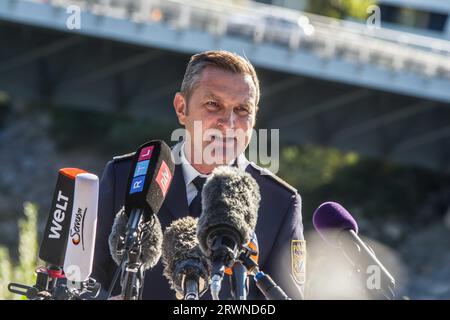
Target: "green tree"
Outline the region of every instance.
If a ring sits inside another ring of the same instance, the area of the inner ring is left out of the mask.
[[[339,19],[343,19],[351,17],[362,20],[367,18],[368,14],[367,12],[367,8],[372,5],[376,4],[376,1],[372,0],[310,0],[307,6],[306,11],[317,14],[331,17]]]
[[[24,297],[10,293],[7,288],[7,287],[10,282],[14,282],[32,286],[36,280],[36,275],[34,271],[38,263],[37,253],[38,249],[37,232],[37,223],[38,209],[36,205],[29,202],[24,203],[24,211],[25,217],[19,220],[19,243],[18,247],[19,255],[19,259],[17,263],[13,263],[7,248],[0,246],[0,299],[24,299]]]

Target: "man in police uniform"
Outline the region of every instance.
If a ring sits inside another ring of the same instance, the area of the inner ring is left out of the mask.
[[[259,248],[259,263],[261,270],[270,275],[291,299],[303,299],[304,291],[306,254],[301,211],[301,199],[297,190],[267,170],[261,168],[246,159],[244,152],[249,144],[257,113],[260,94],[258,78],[252,65],[245,59],[235,54],[224,51],[209,51],[192,56],[186,70],[180,92],[176,93],[173,104],[180,124],[186,129],[187,138],[173,146],[172,150],[176,163],[173,180],[165,200],[158,214],[163,230],[174,220],[189,215],[197,217],[201,214],[200,196],[205,178],[219,165],[234,165],[252,175],[259,185],[261,196],[256,232]],[[126,187],[133,154],[116,157],[107,164],[101,179],[96,247],[95,252],[93,277],[102,284],[103,289],[108,290],[117,267],[109,254],[108,239],[115,215],[123,205],[126,192]],[[152,269],[146,272],[142,299],[175,299],[175,294],[162,274],[163,267],[161,261]],[[248,299],[263,299],[262,295],[251,280]],[[221,295],[221,299],[231,298],[228,279],[224,279]],[[203,157],[208,149],[215,161],[206,161]],[[120,294],[119,280],[112,295]],[[204,298],[211,298],[208,291]]]

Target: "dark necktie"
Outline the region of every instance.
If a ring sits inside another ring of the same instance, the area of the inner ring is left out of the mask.
[[[206,179],[206,178],[199,176],[197,176],[192,182],[195,186],[197,190],[197,194],[191,202],[189,206],[189,215],[195,217],[200,217],[202,209],[201,205],[202,199],[201,195],[204,183],[205,183]]]

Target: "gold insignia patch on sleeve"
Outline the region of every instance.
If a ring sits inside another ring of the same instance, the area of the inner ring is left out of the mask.
[[[306,276],[306,240],[291,240],[291,251],[292,273],[293,277],[295,281],[299,284],[304,284]]]

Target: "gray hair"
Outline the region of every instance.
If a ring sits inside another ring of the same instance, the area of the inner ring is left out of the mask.
[[[192,56],[187,66],[182,83],[180,91],[185,97],[188,100],[196,86],[200,78],[201,72],[208,66],[212,66],[227,71],[239,74],[247,75],[251,76],[253,82],[256,90],[256,107],[258,106],[260,95],[259,81],[253,66],[247,59],[233,53],[226,51],[207,51]]]

